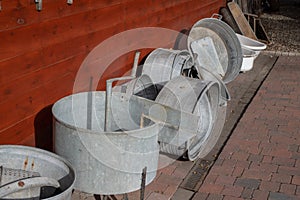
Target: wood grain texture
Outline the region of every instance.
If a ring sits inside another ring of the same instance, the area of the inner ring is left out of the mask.
[[[73,93],[76,79],[86,57],[94,48],[107,39],[119,33],[136,28],[147,27],[161,27],[176,31],[188,29],[198,20],[205,17],[209,17],[225,4],[225,0],[172,0],[153,0],[149,1],[141,0],[77,0],[71,5],[67,5],[66,1],[57,0],[43,1],[43,9],[40,13],[36,11],[34,1],[22,0],[14,1],[2,0],[2,8],[0,15],[0,144],[22,144],[40,147],[48,150],[52,150],[51,107],[57,100]],[[105,90],[105,80],[109,78],[118,77],[130,72],[132,66],[135,50],[141,50],[141,61],[156,47],[174,48],[176,36],[154,34],[144,35],[138,31],[137,34],[123,42],[113,45],[104,51],[108,56],[112,51],[121,49],[124,45],[135,47],[136,43],[143,45],[142,49],[133,49],[115,58],[106,66],[100,64],[95,67],[81,71],[83,77],[87,79],[92,75],[98,78],[99,72],[103,73],[99,79],[95,80],[93,84],[97,90]],[[89,82],[83,81],[77,85],[76,91],[83,91],[87,90]],[[105,57],[102,52],[98,57]]]
[[[230,2],[227,4],[230,11],[238,26],[242,34],[247,37],[257,40],[257,38],[249,23],[248,22],[239,6],[234,2]]]

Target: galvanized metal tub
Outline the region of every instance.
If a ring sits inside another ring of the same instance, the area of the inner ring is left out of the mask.
[[[104,131],[105,101],[105,92],[84,92],[65,97],[54,104],[53,108],[54,122],[55,148],[56,153],[64,157],[71,162],[77,173],[77,180],[75,184],[75,188],[88,193],[105,195],[126,193],[140,189],[142,170],[147,166],[147,173],[146,184],[149,184],[155,177],[158,164],[158,159],[159,149],[157,141],[158,135],[158,125],[152,123],[148,120],[141,122],[141,117],[144,112],[144,106],[136,104],[135,97],[113,92],[111,100],[110,131]]]
[[[154,84],[159,85],[164,85],[165,83],[173,78],[181,75],[184,69],[189,69],[191,66],[193,62],[192,61],[192,57],[188,51],[184,50],[183,51],[179,50],[175,50],[159,48],[151,52],[150,54],[145,61],[144,66],[143,64],[142,74],[146,74],[150,76]]]
[[[142,74],[142,75],[127,82],[120,85],[115,86],[111,89],[115,92],[120,92],[125,93],[128,95],[134,95],[146,98],[146,99],[155,100],[156,96],[157,96],[158,92],[156,85],[152,82],[152,80],[148,75],[144,74]]]
[[[197,71],[200,75],[199,74],[199,79],[207,81],[211,81],[218,82],[219,84],[220,96],[222,99],[222,101],[229,101],[231,99],[230,94],[225,83],[221,80],[221,78],[214,73],[209,70],[206,68],[202,67],[197,64],[195,64]]]
[[[205,151],[207,153],[214,146],[207,142],[211,137],[215,137],[212,133],[213,127],[217,114],[220,96],[219,89],[220,88],[217,82],[207,81],[180,76],[169,81],[158,95],[155,101],[162,104],[184,112],[187,112],[200,117],[199,123],[194,126],[196,127],[191,127],[195,136],[191,137],[186,143],[179,144],[171,138],[163,137],[160,138],[161,146],[161,151],[171,154],[180,156],[187,152],[187,156],[189,160],[194,160],[201,156],[206,156],[201,152]],[[167,135],[169,131],[166,126],[161,132],[161,135]],[[187,135],[190,133],[183,133]],[[163,141],[167,139],[170,141]]]
[[[240,71],[243,59],[241,45],[235,33],[230,26],[220,20],[213,18],[206,18],[200,20],[194,24],[189,34],[188,41],[188,48],[191,53],[197,53],[197,49],[195,48],[197,45],[197,41],[208,38],[212,40],[214,45],[213,48],[211,45],[204,48],[211,50],[211,52],[216,51],[218,60],[222,67],[223,68],[218,70],[218,65],[216,69],[209,69],[211,66],[201,66],[201,59],[205,59],[201,53],[197,56],[196,62],[200,62],[200,66],[206,68],[211,71],[215,73],[215,71],[222,71],[218,73],[223,81],[226,83],[230,82],[236,78]],[[210,62],[212,62],[216,59],[213,57]],[[195,47],[191,46],[194,42]],[[214,64],[210,65],[214,67]]]
[[[75,173],[68,161],[57,155],[41,149],[17,145],[0,145],[0,198],[3,199],[36,199],[59,200],[71,200],[72,191],[75,181]],[[14,190],[19,191],[3,196],[1,195]],[[1,184],[6,180],[8,182]],[[58,182],[57,187],[55,182]]]

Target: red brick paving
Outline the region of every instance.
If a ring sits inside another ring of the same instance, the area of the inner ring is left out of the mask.
[[[205,179],[210,180],[213,175],[215,181],[208,184],[204,183],[199,190],[199,195],[208,199],[209,195],[213,194],[222,195],[223,199],[300,199],[300,154],[299,150],[300,142],[300,78],[300,57],[280,57],[274,67],[247,109],[217,160],[218,165],[214,165]]]

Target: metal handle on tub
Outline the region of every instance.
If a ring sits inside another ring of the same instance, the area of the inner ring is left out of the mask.
[[[211,18],[215,18],[219,20],[222,20],[223,16],[219,14],[215,13],[213,14],[212,14]]]
[[[4,197],[10,194],[21,191],[33,188],[40,187],[48,186],[57,188],[61,186],[60,185],[58,181],[52,178],[46,177],[30,177],[32,178],[28,178],[15,181],[11,183],[9,183],[0,187],[0,198]]]
[[[134,62],[132,70],[131,75],[129,76],[114,78],[106,80],[106,92],[105,109],[105,116],[104,131],[109,131],[110,127],[110,122],[109,118],[110,118],[111,105],[112,87],[112,83],[116,81],[125,80],[130,80],[136,78],[136,74],[140,53],[138,50],[135,55]]]

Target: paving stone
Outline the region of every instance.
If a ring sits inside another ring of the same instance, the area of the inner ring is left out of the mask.
[[[215,184],[224,185],[233,185],[234,181],[235,183],[236,177],[230,176],[219,175],[216,180],[215,183]]]
[[[279,193],[280,192],[285,194],[289,194],[293,195],[295,194],[297,189],[296,185],[290,184],[281,184],[280,189]]]
[[[224,196],[219,194],[209,194],[209,195],[206,200],[223,200]]]
[[[249,155],[250,154],[245,152],[239,151],[241,152],[234,152],[232,156],[231,155],[231,159],[233,159],[241,161],[246,161],[248,159]]]
[[[224,195],[223,200],[243,200],[243,198],[236,197],[230,196],[225,196]]]
[[[250,154],[248,158],[248,161],[261,162],[264,156],[263,155],[251,154]]]
[[[207,193],[203,193],[197,192],[192,199],[193,200],[207,200],[207,197],[210,195]]]
[[[158,182],[154,182],[150,183],[148,186],[147,184],[146,190],[153,192],[159,193],[163,193],[167,188],[168,186],[169,185],[165,184]]]
[[[205,181],[204,179],[205,183],[214,184],[215,184],[216,180],[219,176],[220,175],[216,175],[210,174],[209,176],[205,177]]]
[[[272,176],[273,173],[271,172],[262,172],[258,170],[249,169],[245,169],[242,175],[245,178],[255,179],[268,181],[271,180]]]
[[[300,186],[297,186],[296,195],[296,196],[300,196]]]
[[[182,180],[182,179],[177,177],[164,174],[161,174],[157,180],[157,183],[164,185],[171,185],[178,186]]]
[[[266,200],[268,198],[269,194],[269,192],[267,191],[255,190],[253,193],[253,199]]]
[[[225,196],[240,197],[244,188],[240,186],[224,186],[224,190],[220,193]]]
[[[260,180],[255,179],[239,178],[235,181],[234,185],[236,185],[251,189],[258,189],[261,182]]]
[[[274,182],[285,183],[291,183],[292,176],[291,175],[283,174],[276,173],[272,174],[272,179],[270,179]]]
[[[294,159],[287,158],[281,157],[274,157],[272,161],[272,163],[277,165],[286,166],[293,167],[295,164],[296,160]]]
[[[159,170],[160,172],[168,175],[171,175],[177,167],[178,166],[172,165],[168,165],[168,166],[163,168]]]
[[[223,185],[209,184],[204,182],[201,186],[199,190],[199,192],[206,193],[220,194],[223,189],[224,186]]]
[[[162,193],[165,195],[171,198],[175,193],[177,191],[178,187],[176,186],[171,185],[167,187],[167,189]]]
[[[251,170],[255,170],[261,172],[268,173],[273,172],[277,172],[278,168],[278,165],[266,163],[256,162],[252,162],[249,168]]]
[[[263,191],[267,191],[278,192],[280,187],[280,183],[276,182],[264,181],[262,181],[260,185],[259,189]]]
[[[242,193],[241,196],[241,198],[246,199],[252,199],[253,195],[252,195],[254,190],[253,189],[245,188]]]
[[[298,198],[297,196],[284,194],[283,193],[271,192],[270,193],[268,200],[297,200]]]
[[[184,179],[187,175],[189,171],[189,170],[177,167],[173,172],[171,175],[177,177],[181,179]]]
[[[175,193],[171,199],[172,200],[181,200],[185,199],[187,200],[191,199],[194,194],[194,192],[192,191],[187,190],[180,188],[175,192]]]
[[[165,195],[159,193],[153,192],[145,199],[148,200],[168,200],[169,198]]]
[[[239,177],[241,177],[245,169],[245,167],[236,166],[233,171],[232,174],[232,176]]]
[[[264,155],[263,158],[262,163],[271,163],[273,159],[273,157],[272,156]]]
[[[292,184],[299,185],[300,187],[300,176],[294,175],[296,176],[293,176],[292,180]]]
[[[278,173],[290,175],[296,175],[300,176],[300,169],[296,167],[280,166],[279,165],[278,172]]]
[[[300,160],[300,152],[292,152],[292,156],[291,154],[290,158],[298,160]]]

